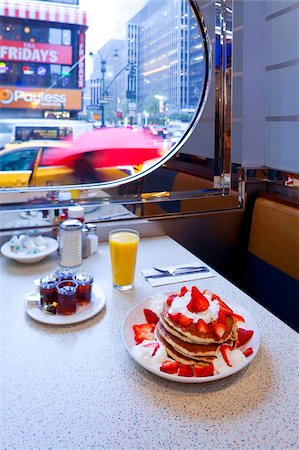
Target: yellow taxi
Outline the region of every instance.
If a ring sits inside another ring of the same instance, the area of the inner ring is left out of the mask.
[[[70,144],[66,141],[52,141],[54,140],[44,141],[35,140],[18,143],[8,144],[0,152],[0,188],[12,188],[69,185],[85,182],[76,177],[72,168],[66,166],[50,165],[45,165],[44,160],[46,160],[45,155],[48,149],[57,148],[61,148],[62,153]],[[110,181],[123,178],[136,172],[139,169],[131,167],[113,167],[102,169],[99,168],[95,170],[100,176],[101,181]]]

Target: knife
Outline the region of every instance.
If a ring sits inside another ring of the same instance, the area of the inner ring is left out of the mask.
[[[191,274],[205,272],[209,272],[209,269],[205,267],[203,267],[189,271],[187,271],[177,272],[172,274],[168,273],[163,273],[151,275],[144,275],[145,280],[146,279],[153,278],[175,277],[178,276]]]

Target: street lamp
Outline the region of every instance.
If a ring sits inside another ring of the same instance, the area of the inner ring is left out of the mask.
[[[108,90],[108,86],[110,86],[110,83],[106,88],[106,80],[105,76],[107,69],[107,59],[109,55],[113,52],[113,57],[116,58],[119,56],[118,53],[118,49],[112,49],[107,52],[107,53],[104,58],[100,51],[98,51],[98,52],[100,59],[101,72],[100,89],[100,97],[98,100],[99,105],[100,103],[101,117],[102,127],[105,127],[105,105],[108,104],[109,100],[107,98]],[[90,52],[90,56],[94,56],[92,52]]]
[[[116,48],[115,50],[111,49],[106,55],[103,59],[101,52],[98,52],[100,57],[101,69],[102,77],[101,81],[100,98],[99,102],[101,107],[102,127],[105,127],[105,104],[107,104],[109,100],[106,98],[108,94],[107,89],[105,85],[105,77],[107,62],[107,57],[108,57],[110,53],[114,52],[113,57],[116,58],[120,55],[118,55],[118,51]]]

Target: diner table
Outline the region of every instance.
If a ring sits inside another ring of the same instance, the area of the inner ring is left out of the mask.
[[[46,273],[53,272],[58,266],[57,254],[53,254],[37,264],[25,265],[0,257],[1,271],[1,354],[1,382],[1,449],[76,450],[98,449],[129,450],[224,449],[261,450],[298,448],[298,396],[297,373],[298,338],[297,333],[218,273],[213,277],[184,283],[189,288],[195,284],[200,290],[207,289],[246,309],[256,321],[261,335],[261,344],[257,355],[247,367],[229,377],[205,383],[177,383],[152,374],[134,361],[126,349],[122,339],[121,328],[127,312],[137,304],[156,294],[178,291],[183,283],[153,287],[142,277],[141,270],[157,266],[203,262],[167,235],[140,238],[134,288],[128,291],[113,290],[108,242],[101,242],[97,253],[84,260],[79,270],[92,274],[96,283],[105,291],[106,305],[96,316],[76,324],[58,326],[46,324],[34,320],[25,313],[25,293],[34,290],[33,280]]]

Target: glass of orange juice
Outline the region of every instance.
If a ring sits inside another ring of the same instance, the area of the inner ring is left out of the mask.
[[[130,229],[118,229],[110,231],[109,235],[109,243],[112,269],[113,287],[120,290],[130,290],[133,286],[138,245],[140,237],[138,231]]]

